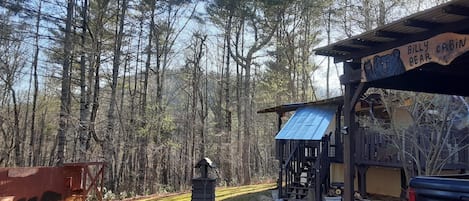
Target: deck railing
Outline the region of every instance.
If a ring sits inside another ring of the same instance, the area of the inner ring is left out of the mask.
[[[371,132],[367,132],[363,129],[359,129],[356,144],[357,162],[366,165],[371,165],[389,167],[402,167],[401,151],[403,151],[401,147],[407,147],[414,148],[417,146],[422,149],[429,148],[425,146],[430,146],[427,140],[428,137],[423,134],[418,134],[421,136],[415,136],[416,141],[411,142],[407,142],[394,136],[385,135]],[[462,148],[469,142],[465,141],[458,141],[460,142],[453,141],[445,144],[442,148],[441,154],[439,158],[446,160],[446,164],[443,169],[454,170],[465,169],[469,168],[469,148]],[[420,158],[421,165],[425,164],[425,159],[420,152],[416,157]]]

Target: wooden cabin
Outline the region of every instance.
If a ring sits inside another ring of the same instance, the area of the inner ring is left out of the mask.
[[[258,111],[258,113],[276,112],[278,116],[278,131],[275,137],[276,141],[276,154],[279,164],[278,184],[279,198],[287,200],[322,200],[323,195],[332,194],[340,195],[343,189],[344,175],[344,137],[347,133],[347,128],[343,128],[343,96],[330,99],[313,102],[282,105]],[[370,194],[376,194],[397,197],[405,196],[405,191],[407,184],[401,161],[396,149],[392,144],[389,136],[385,136],[368,130],[363,126],[358,128],[357,139],[355,143],[355,164],[356,170],[355,181],[356,190],[363,196]],[[453,173],[464,171],[469,167],[469,149],[464,149],[447,164],[444,169]],[[371,107],[367,101],[360,101],[355,105],[356,115],[368,115]],[[283,122],[288,113],[293,113],[287,122]],[[407,118],[404,112],[399,118],[403,119]],[[380,105],[376,105],[372,107],[380,109]],[[384,113],[382,109],[376,112]]]
[[[333,57],[335,63],[343,63],[343,73],[340,77],[340,81],[344,88],[343,124],[349,128],[347,135],[343,135],[344,143],[344,193],[343,197],[345,201],[354,201],[354,181],[356,173],[355,168],[359,164],[368,164],[376,161],[360,159],[359,157],[367,152],[357,153],[364,149],[355,145],[357,141],[364,142],[360,136],[360,126],[357,126],[355,106],[365,92],[369,89],[373,88],[444,94],[469,97],[469,91],[466,84],[469,79],[469,47],[466,42],[469,37],[469,0],[452,0],[438,6],[419,12],[366,32],[313,50],[318,55]],[[462,162],[467,165],[464,158],[468,154],[459,154],[458,158],[450,163]],[[427,46],[423,51],[417,51],[418,47]],[[358,184],[361,191],[369,186],[364,187]],[[465,141],[456,143],[467,145]],[[370,149],[369,152],[373,154],[377,152]],[[359,182],[364,180],[359,175]],[[374,149],[380,151],[380,147]],[[380,161],[379,165],[385,163]],[[423,135],[421,139],[425,139]]]

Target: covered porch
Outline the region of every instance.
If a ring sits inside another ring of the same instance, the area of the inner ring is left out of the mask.
[[[341,77],[341,84],[345,85],[344,107],[343,111],[344,117],[344,160],[345,190],[344,195],[345,201],[354,200],[354,174],[356,167],[357,155],[356,140],[360,139],[359,130],[355,114],[355,105],[369,88],[379,88],[465,96],[469,96],[469,90],[466,85],[469,79],[469,52],[469,1],[455,0],[447,3],[415,14],[365,33],[335,43],[315,50],[316,54],[334,57],[334,62],[343,62],[344,73]]]

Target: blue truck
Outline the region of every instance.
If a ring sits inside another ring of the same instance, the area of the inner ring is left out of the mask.
[[[462,175],[434,176],[421,176],[415,177],[410,180],[409,187],[409,201],[469,201],[469,174],[464,174]]]

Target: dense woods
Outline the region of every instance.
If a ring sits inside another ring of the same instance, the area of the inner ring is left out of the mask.
[[[196,173],[193,168],[198,159],[210,157],[218,166],[216,173],[221,185],[247,184],[276,177],[276,164],[274,160],[274,136],[276,132],[276,117],[256,114],[257,109],[292,102],[312,101],[343,94],[337,80],[341,68],[326,58],[314,56],[313,48],[363,32],[414,12],[442,3],[436,0],[220,0],[195,1],[180,0],[0,0],[0,166],[51,166],[71,162],[104,161],[108,164],[106,172],[106,188],[123,196],[189,189],[191,179]]]

